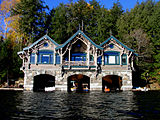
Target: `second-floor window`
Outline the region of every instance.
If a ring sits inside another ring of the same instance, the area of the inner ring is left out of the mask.
[[[60,64],[60,57],[57,53],[56,56],[56,64]]]
[[[124,54],[120,57],[122,57],[122,65],[127,65],[127,56],[128,55]]]
[[[37,60],[38,64],[53,64],[53,51],[47,50],[41,50],[40,52],[39,50],[38,57],[38,62]]]
[[[119,52],[115,51],[107,51],[109,52],[105,52],[104,55],[104,65],[119,65],[120,64],[119,60],[120,62]]]
[[[35,64],[35,53],[32,53],[30,56],[30,62],[31,64]]]
[[[86,61],[86,53],[72,53],[71,56],[71,61]]]

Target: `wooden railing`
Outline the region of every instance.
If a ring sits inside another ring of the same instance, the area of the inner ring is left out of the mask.
[[[65,65],[76,66],[87,66],[87,61],[69,61],[71,62],[67,61],[63,61],[63,64],[61,65]],[[94,62],[95,61],[90,61],[89,64],[90,66],[95,65]]]

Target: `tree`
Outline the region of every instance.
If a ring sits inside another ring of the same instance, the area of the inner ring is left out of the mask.
[[[12,15],[18,15],[20,16],[20,20],[19,21],[20,25],[19,28],[21,33],[23,33],[29,37],[29,41],[28,39],[27,43],[31,42],[31,43],[38,38],[36,37],[39,36],[40,36],[46,32],[46,30],[44,26],[45,26],[44,24],[46,19],[44,18],[46,14],[45,10],[47,7],[48,6],[44,6],[44,2],[41,0],[21,0],[21,2],[17,4],[16,5],[12,10]]]
[[[113,35],[116,36],[118,33],[116,24],[118,19],[119,19],[123,12],[122,7],[119,1],[116,2],[118,3],[114,3],[114,4],[111,10],[110,9],[111,17],[111,21],[112,25],[111,23],[111,29],[109,30],[111,30]]]
[[[148,26],[150,29],[149,34],[151,39],[154,46],[154,51],[153,49],[154,54],[153,56],[154,60],[154,64],[153,64],[154,66],[151,73],[153,77],[157,78],[159,81],[160,77],[160,58],[159,60],[160,56],[160,27],[159,29],[160,21],[159,23],[160,15],[160,2],[157,2],[155,5],[154,10],[153,8],[153,13],[150,20],[149,21],[149,26]]]
[[[15,45],[11,44],[14,43],[10,40],[8,39],[4,39],[6,40],[0,43],[0,69],[1,67],[0,72],[0,79],[1,83],[8,81],[6,80],[10,78],[14,79],[19,77],[21,73],[19,67],[20,69],[20,67],[22,63],[22,62],[18,56],[17,53],[19,50],[19,44]]]
[[[135,50],[138,54],[138,58],[136,62],[136,68],[137,74],[141,75],[138,77],[142,77],[143,75],[143,73],[150,72],[153,70],[153,64],[152,64],[154,61],[153,57],[154,53],[154,45],[151,38],[152,38],[151,31],[150,22],[149,22],[152,18],[153,11],[155,4],[152,0],[149,0],[145,2],[140,3],[142,4],[137,3],[137,5],[130,11],[126,11],[122,16],[121,14],[120,20],[119,18],[117,22],[118,32],[118,36],[121,41],[129,47]]]
[[[14,4],[16,4],[21,0],[3,0],[1,4],[0,5],[0,16],[1,30],[0,28],[1,35],[5,37],[6,39],[7,37],[7,33],[11,28],[12,27],[11,24],[13,20],[13,16],[12,18],[10,10],[16,5]],[[17,19],[15,16],[14,19]]]

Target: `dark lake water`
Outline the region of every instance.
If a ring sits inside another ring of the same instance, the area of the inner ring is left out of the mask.
[[[121,120],[136,119],[146,119],[150,120],[155,119],[160,119],[160,91],[136,92],[127,91],[123,92],[104,93],[100,91],[93,92],[87,93],[70,93],[58,91],[52,93],[46,92],[28,92],[4,91],[0,91],[0,120],[9,120],[20,119],[24,120],[27,119],[31,120],[35,119],[40,120],[66,119],[71,120],[80,120],[84,119],[91,120],[117,120],[117,119]]]

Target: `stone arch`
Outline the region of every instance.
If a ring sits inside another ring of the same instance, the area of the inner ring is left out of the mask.
[[[85,72],[69,72],[67,75],[68,77],[76,74],[80,74],[84,75],[88,77],[92,77],[90,75],[93,73]]]
[[[102,91],[105,91],[105,88],[109,88],[111,90],[121,90],[122,84],[122,77],[120,75],[116,74],[108,74],[102,77]]]
[[[67,79],[67,88],[68,92],[74,91],[79,92],[88,92],[90,88],[90,77],[87,76],[83,74],[71,74],[73,75],[69,75]]]
[[[102,75],[102,78],[108,75],[115,75],[123,78],[125,76],[121,73],[123,72],[113,71],[107,72],[109,71],[105,72],[105,70]]]
[[[33,91],[45,91],[45,88],[50,87],[54,88],[55,86],[55,76],[53,76],[49,74],[37,74],[39,75],[35,75],[33,78]]]

